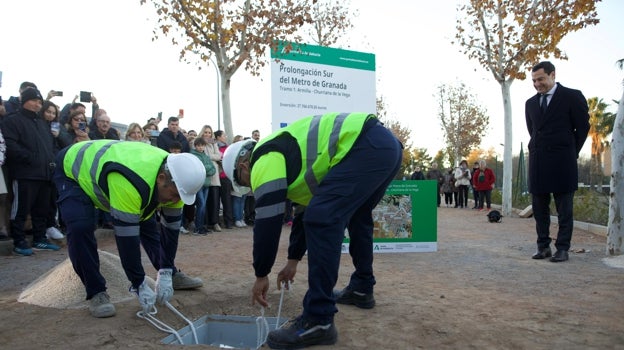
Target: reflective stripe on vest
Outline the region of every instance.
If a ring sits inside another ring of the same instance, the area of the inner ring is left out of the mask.
[[[136,223],[151,216],[156,208],[164,206],[157,202],[155,195],[156,178],[159,170],[168,153],[160,149],[144,143],[112,140],[94,140],[75,144],[68,149],[63,160],[62,168],[66,175],[76,181],[98,208],[109,211],[115,219],[128,223]],[[182,202],[163,205],[174,207],[181,206]],[[111,203],[112,194],[116,195]]]
[[[283,134],[291,134],[296,140],[299,145],[303,162],[301,171],[293,182],[288,185],[288,198],[297,203],[307,205],[316,191],[319,184],[331,168],[340,162],[347,154],[361,133],[364,123],[370,118],[376,116],[365,113],[329,113],[322,115],[317,115],[301,119],[281,129],[259,142],[255,149],[261,148],[262,144]],[[262,187],[262,182],[253,187]]]
[[[99,167],[99,163],[102,156],[112,145],[122,141],[111,141],[98,150],[92,161],[89,173],[92,179],[97,179],[97,174]],[[74,162],[72,165],[72,175],[74,179],[78,179],[81,165],[84,160],[84,154],[88,147],[92,145],[94,141],[89,141],[79,145],[81,145]],[[92,191],[100,204],[106,207],[111,207],[107,196],[103,192],[100,187],[95,185],[96,181],[93,181]],[[132,222],[131,220],[126,222]]]

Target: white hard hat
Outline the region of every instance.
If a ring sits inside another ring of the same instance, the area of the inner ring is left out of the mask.
[[[166,166],[178,190],[181,200],[187,205],[193,205],[195,201],[195,195],[203,186],[206,176],[206,170],[199,158],[189,153],[180,153],[178,154],[168,154],[167,159]]]
[[[246,194],[250,191],[250,187],[242,186],[237,182],[235,175],[235,166],[239,157],[244,156],[247,152],[251,152],[255,145],[256,141],[252,139],[245,140],[239,141],[228,146],[225,151],[223,156],[222,163],[223,169],[227,177],[231,180],[234,190],[242,194]]]

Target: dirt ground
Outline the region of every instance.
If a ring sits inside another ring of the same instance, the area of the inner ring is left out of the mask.
[[[438,212],[438,252],[427,253],[376,254],[374,264],[377,281],[375,292],[377,304],[371,311],[341,305],[335,318],[340,338],[335,346],[316,347],[325,349],[624,349],[624,270],[604,264],[606,238],[578,230],[574,232],[572,251],[569,262],[556,264],[546,260],[538,261],[530,258],[535,249],[534,219],[506,218],[499,224],[488,223],[484,214],[468,209],[440,208]],[[17,302],[18,296],[28,284],[66,259],[67,250],[56,252],[40,252],[32,257],[0,256],[0,349],[168,349],[173,346],[159,343],[167,334],[134,315],[139,309],[136,299],[118,303],[116,317],[95,320],[86,309],[55,309]],[[228,230],[206,236],[181,236],[177,264],[187,274],[201,277],[206,285],[197,291],[176,291],[172,303],[191,320],[210,314],[258,316],[261,310],[251,306],[250,289],[254,280],[251,264],[251,228]],[[299,314],[307,283],[307,264],[304,257],[292,291],[285,296],[282,316],[293,317]],[[343,288],[353,268],[348,255],[343,255],[337,288]],[[279,258],[271,276],[272,281],[285,260],[288,228],[284,228]],[[161,318],[176,329],[184,327],[184,322],[165,309]],[[114,239],[110,235],[100,238],[100,249],[117,254]],[[280,293],[272,286],[269,297],[274,306],[267,311],[267,316],[276,316]],[[147,272],[155,278],[155,272],[145,259]],[[192,348],[212,348],[206,344]]]

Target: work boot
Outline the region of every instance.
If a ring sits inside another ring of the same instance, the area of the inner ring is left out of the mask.
[[[290,325],[284,327],[270,332],[267,337],[267,343],[270,348],[275,349],[299,349],[314,345],[331,345],[336,343],[338,336],[336,328],[333,322],[325,324],[319,324],[305,320],[302,315],[290,321]]]
[[[365,309],[372,309],[375,305],[375,301],[373,293],[363,293],[352,290],[348,285],[342,290],[333,292],[336,303],[350,305],[354,305],[360,308]]]
[[[172,280],[173,290],[181,290],[194,289],[199,288],[203,286],[203,281],[199,278],[192,277],[188,276],[181,271],[177,271],[173,276]]]
[[[114,305],[110,301],[109,295],[105,292],[100,292],[91,298],[89,308],[92,316],[98,318],[104,318],[114,316],[116,312]]]

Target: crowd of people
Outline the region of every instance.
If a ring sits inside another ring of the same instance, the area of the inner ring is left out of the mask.
[[[412,180],[434,180],[437,182],[436,201],[438,207],[440,207],[443,199],[446,207],[462,208],[468,208],[469,193],[472,192],[474,205],[471,209],[482,211],[487,210],[491,210],[491,194],[495,184],[496,178],[492,169],[488,168],[485,160],[481,160],[474,162],[473,168],[469,170],[467,160],[462,160],[458,167],[451,167],[444,171],[439,171],[437,162],[432,163],[430,168],[425,175],[420,166],[416,166],[410,178]]]
[[[63,107],[58,106],[52,101],[60,92],[50,91],[44,99],[33,82],[23,82],[19,88],[19,95],[0,102],[1,133],[0,150],[3,174],[0,178],[0,239],[5,240],[10,238],[14,240],[14,254],[33,255],[32,250],[58,250],[59,246],[53,242],[63,238],[64,222],[57,212],[55,187],[45,184],[51,192],[47,201],[41,201],[32,194],[47,195],[36,187],[40,180],[49,180],[53,171],[54,157],[61,149],[81,141],[106,139],[145,142],[171,153],[191,153],[205,161],[209,157],[206,167],[212,169],[211,177],[197,202],[184,208],[184,221],[180,232],[202,235],[225,228],[244,227],[253,223],[254,213],[253,194],[242,194],[235,192],[221,168],[220,162],[223,153],[229,144],[227,135],[218,129],[214,134],[209,124],[203,127],[199,135],[193,130],[186,131],[180,127],[180,119],[176,117],[169,118],[165,127],[160,131],[161,118],[150,118],[143,124],[134,121],[128,125],[125,135],[111,125],[111,119],[105,109],[101,108],[95,96],[91,93],[89,102],[77,102],[78,96]],[[109,212],[97,210],[94,226],[112,229],[112,220]],[[29,201],[21,200],[15,218],[10,212],[11,204],[17,201],[20,195],[23,199],[30,195]],[[34,169],[29,154],[41,155],[41,169]],[[33,245],[29,246],[23,232],[33,234]],[[261,134],[255,129],[248,138],[259,140]],[[92,119],[87,117],[87,107],[90,103]],[[13,193],[12,183],[15,179],[17,193]],[[231,142],[244,138],[240,135],[236,135]],[[28,119],[34,122],[35,128],[28,124]],[[43,235],[40,228],[45,221]],[[20,115],[28,118],[12,118]],[[196,151],[196,143],[201,151]],[[26,144],[26,153],[22,144]]]
[[[216,139],[209,124],[204,126],[200,135],[182,130],[177,117],[169,117],[166,128],[159,130],[160,118],[150,118],[143,127],[137,122],[129,124],[125,136],[111,125],[111,119],[92,93],[88,102],[76,102],[77,97],[62,108],[50,100],[60,93],[51,90],[45,99],[33,82],[25,82],[20,85],[19,95],[0,102],[0,213],[0,240],[13,240],[13,254],[21,256],[31,256],[37,251],[57,251],[61,249],[58,242],[66,236],[68,253],[74,269],[84,284],[91,314],[95,317],[109,317],[115,315],[115,309],[106,291],[106,281],[99,271],[99,260],[94,232],[97,228],[114,229],[122,265],[145,312],[149,312],[157,300],[161,303],[170,299],[174,289],[195,289],[204,285],[202,280],[185,274],[174,265],[179,233],[206,234],[210,232],[253,224],[253,198],[244,208],[243,202],[253,194],[236,193],[223,173],[220,159],[228,146],[227,134],[218,130]],[[144,282],[145,275],[140,258],[140,244],[144,248],[158,274],[156,293]],[[85,103],[91,103],[93,117],[89,120]],[[259,140],[259,132],[255,129],[251,135]],[[223,221],[220,221],[220,208],[223,208]],[[158,175],[153,181],[146,179]]]

